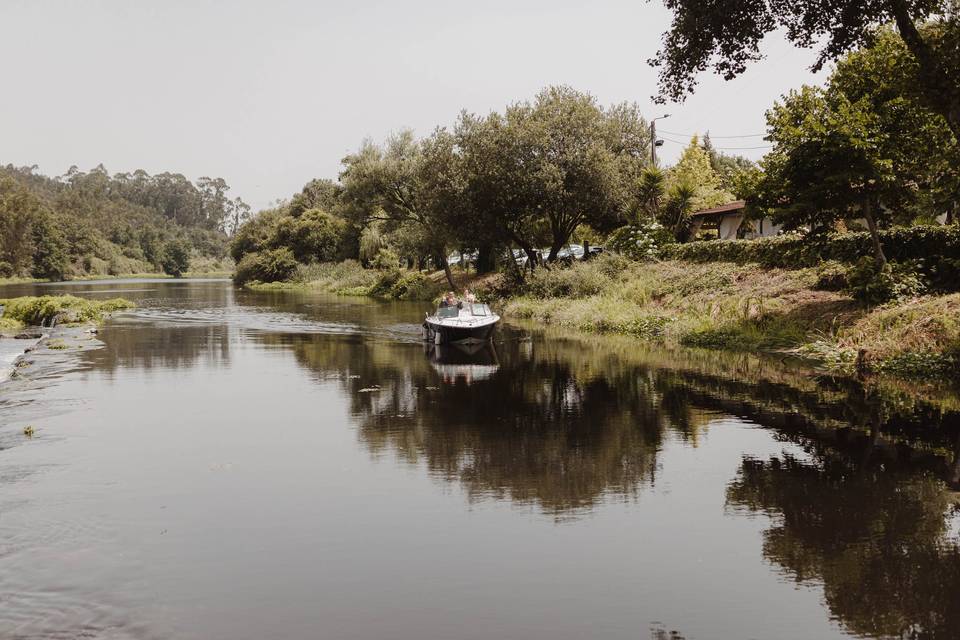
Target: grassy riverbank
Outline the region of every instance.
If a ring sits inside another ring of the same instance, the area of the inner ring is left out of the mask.
[[[112,312],[133,308],[134,304],[126,299],[120,298],[105,300],[91,300],[68,295],[61,296],[29,296],[6,299],[0,299],[0,306],[4,307],[3,314],[0,318],[0,333],[16,331],[26,326],[48,326],[54,323],[59,325],[82,324],[99,324]]]
[[[951,375],[960,365],[960,294],[921,297],[871,308],[863,306],[842,292],[817,290],[820,277],[816,269],[785,270],[727,263],[694,263],[679,261],[636,263],[610,257],[563,270],[540,271],[530,278],[522,293],[504,300],[504,314],[588,332],[624,334],[647,340],[687,346],[746,351],[789,350],[836,372],[851,373],[859,360],[861,368],[909,376]]]

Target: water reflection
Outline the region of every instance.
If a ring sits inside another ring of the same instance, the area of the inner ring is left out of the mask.
[[[927,638],[960,638],[960,608],[956,607],[960,584],[960,543],[950,535],[947,516],[955,510],[939,481],[928,474],[913,474],[896,471],[810,443],[811,460],[785,455],[763,460],[746,458],[726,494],[729,507],[769,515],[776,523],[764,533],[763,555],[797,582],[821,582],[829,611],[854,633],[874,637]]]
[[[118,583],[141,605],[158,582],[170,587],[163,605],[199,616],[197,637],[218,626],[172,596],[208,574],[211,561],[252,590],[265,575],[270,592],[293,606],[264,610],[285,621],[321,607],[357,637],[376,637],[366,609],[387,610],[406,594],[449,595],[446,611],[480,620],[505,580],[532,581],[499,604],[504,638],[530,627],[527,619],[563,600],[570,613],[549,637],[579,637],[575,609],[589,610],[615,629],[610,637],[682,637],[710,637],[697,613],[717,620],[718,636],[780,637],[778,622],[731,620],[705,576],[755,572],[739,584],[743,599],[764,598],[775,580],[754,549],[762,533],[763,557],[790,581],[822,587],[829,615],[853,634],[870,637],[960,638],[960,614],[953,605],[960,583],[955,493],[960,483],[960,404],[951,393],[920,394],[899,384],[833,380],[785,363],[757,356],[647,349],[630,340],[560,336],[531,327],[505,327],[493,346],[470,350],[422,344],[418,338],[421,307],[293,293],[242,293],[222,283],[128,283],[141,307],[112,321],[101,334],[102,347],[38,359],[35,375],[3,390],[0,405],[11,424],[55,412],[67,413],[58,435],[84,462],[77,467],[68,455],[56,462],[68,473],[81,472],[69,495],[52,478],[40,494],[30,494],[42,447],[31,447],[21,466],[0,471],[0,489],[18,484],[7,500],[3,532],[9,549],[0,601],[50,578],[34,569],[38,540],[50,558],[109,539],[107,556],[92,556],[79,592]],[[113,565],[114,543],[123,554],[148,550],[142,567]],[[692,609],[658,624],[656,615],[686,595]],[[719,550],[740,549],[740,555],[703,556],[701,533]],[[223,584],[213,580],[195,601],[214,601]],[[813,605],[804,621],[823,622],[827,617],[813,595]],[[638,621],[630,615],[642,600],[653,615]],[[472,509],[437,486],[460,488]],[[411,603],[405,629],[425,618]],[[520,518],[501,505],[520,505],[534,517]],[[802,597],[788,588],[781,612]],[[130,579],[152,571],[149,590]],[[93,284],[83,292],[106,296],[109,286]],[[7,429],[0,447],[24,441]],[[67,495],[52,507],[36,496]],[[234,602],[219,601],[220,611],[241,609]],[[362,614],[350,615],[353,600],[364,603]],[[321,604],[297,599],[322,592]],[[596,578],[570,586],[596,568]],[[103,532],[125,530],[116,542]],[[443,563],[461,563],[447,575]],[[263,601],[253,590],[246,603]]]

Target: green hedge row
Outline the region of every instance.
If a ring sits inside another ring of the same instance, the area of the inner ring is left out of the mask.
[[[659,253],[661,258],[703,262],[757,263],[770,267],[793,268],[813,266],[825,260],[853,263],[863,256],[873,256],[872,243],[868,232],[853,232],[841,234],[828,234],[817,236],[788,235],[752,240],[721,241],[713,240],[668,245],[661,248]],[[953,260],[960,258],[960,225],[939,226],[926,225],[888,229],[881,232],[883,248],[888,260],[895,262],[922,260],[932,267],[944,259]]]

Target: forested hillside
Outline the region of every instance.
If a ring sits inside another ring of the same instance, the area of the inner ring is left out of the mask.
[[[65,175],[53,178],[36,173],[35,167],[17,167],[0,165],[0,277],[25,277],[60,279],[90,275],[115,275],[158,272],[180,275],[189,269],[191,261],[211,264],[226,257],[227,238],[249,214],[249,207],[239,198],[228,198],[229,187],[222,178],[200,177],[195,183],[180,174],[166,173],[151,175],[144,171],[111,174],[101,165],[85,173],[73,166]]]

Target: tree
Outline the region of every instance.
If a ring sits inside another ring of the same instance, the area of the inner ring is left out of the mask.
[[[189,269],[190,257],[189,247],[181,239],[175,239],[165,244],[162,256],[162,266],[164,273],[171,275],[175,277],[179,277]]]
[[[34,247],[33,223],[41,208],[40,201],[15,180],[0,176],[0,261],[10,266],[4,268],[14,274],[26,274],[31,270]]]
[[[931,217],[957,200],[957,143],[943,117],[925,107],[921,102],[904,94],[904,85],[910,81],[911,55],[893,32],[881,30],[871,46],[850,54],[840,61],[824,88],[805,87],[790,94],[768,112],[768,138],[776,145],[763,161],[765,175],[759,184],[758,199],[788,228],[807,227],[826,230],[842,219],[862,217],[871,233],[877,267],[881,269],[887,263],[877,228],[892,221],[907,223],[923,208],[934,207]]]
[[[493,230],[501,241],[519,246],[527,253],[531,265],[537,264],[539,254],[534,248],[544,233],[549,246],[548,261],[552,262],[578,226],[586,224],[601,232],[610,230],[622,222],[636,183],[645,165],[649,142],[646,126],[634,105],[617,105],[604,111],[592,96],[563,86],[543,89],[534,100],[509,106],[503,115],[494,113],[483,119],[463,113],[456,131],[458,146],[464,157],[466,192],[472,203],[472,209],[483,216],[487,228]]]
[[[690,204],[695,209],[700,209],[714,207],[734,200],[734,196],[723,188],[721,177],[714,169],[709,151],[703,148],[699,143],[698,137],[694,136],[689,144],[684,150],[679,160],[668,172],[668,184],[672,186],[681,184],[686,185],[694,190]]]
[[[229,234],[234,237],[242,225],[250,218],[251,210],[250,206],[246,204],[243,200],[238,197],[228,203],[228,215],[230,220]]]
[[[649,62],[660,69],[660,100],[680,101],[695,88],[698,74],[709,67],[729,81],[744,72],[749,63],[761,58],[759,45],[765,34],[782,29],[791,42],[804,48],[824,41],[814,70],[856,48],[869,43],[877,26],[893,23],[915,62],[915,90],[927,107],[945,118],[956,137],[960,137],[960,54],[960,5],[954,0],[803,0],[792,2],[756,2],[752,0],[724,0],[720,2],[702,2],[695,0],[665,0],[665,6],[673,12],[671,28],[663,37],[662,47]]]
[[[449,230],[445,223],[449,217],[441,203],[448,202],[447,192],[436,189],[440,181],[447,179],[442,160],[452,154],[452,139],[440,129],[431,139],[423,142],[416,140],[411,130],[404,130],[390,137],[382,147],[365,140],[359,151],[346,157],[343,162],[345,168],[340,177],[343,188],[341,200],[345,214],[363,227],[376,219],[385,221],[388,232],[411,225],[417,228],[418,250],[433,256],[444,270],[451,288],[455,286],[445,258],[450,237]]]
[[[875,115],[861,103],[852,103],[841,94],[829,94],[820,88],[805,87],[800,91],[791,93],[768,113],[769,135],[776,145],[763,161],[766,176],[763,190],[765,203],[774,209],[774,217],[788,229],[806,225],[814,229],[828,229],[839,219],[848,218],[857,209],[867,223],[873,240],[875,256],[879,267],[886,263],[878,232],[878,218],[886,210],[879,207],[880,201],[894,201],[899,195],[893,161],[888,157],[889,137],[878,125]]]
[[[53,280],[62,280],[66,271],[68,260],[67,254],[68,246],[65,238],[52,216],[45,211],[35,217],[32,227],[33,243],[32,269],[31,273],[34,277]]]
[[[303,263],[333,261],[338,257],[340,246],[340,239],[345,225],[342,221],[319,209],[309,209],[298,217],[286,216],[278,220],[272,234],[267,243],[267,247],[274,248],[286,247],[291,250],[296,260]]]

